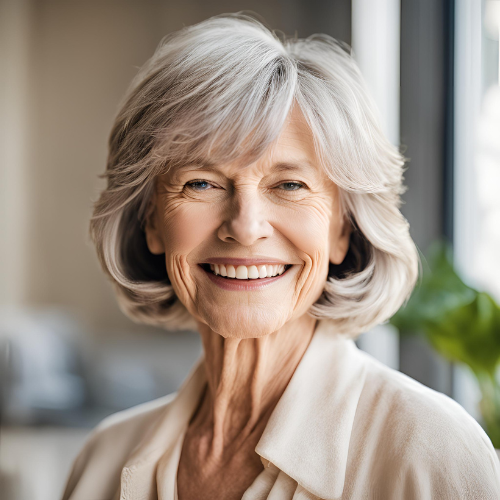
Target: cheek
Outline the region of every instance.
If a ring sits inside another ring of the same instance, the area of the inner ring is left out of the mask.
[[[306,257],[312,261],[313,267],[320,265],[323,260],[328,260],[329,244],[329,240],[331,211],[324,206],[318,206],[314,207],[304,207],[293,211],[293,213],[285,214],[281,217],[283,221],[279,230],[294,246],[298,250]],[[292,225],[287,221],[293,221]]]
[[[178,204],[178,206],[166,205],[164,211],[164,244],[166,251],[166,259],[170,256],[187,256],[211,234],[215,231],[217,218],[215,214],[203,204],[199,203],[190,203],[188,204]]]
[[[193,313],[193,304],[196,299],[196,285],[193,279],[191,265],[196,265],[196,262],[190,264],[190,255],[201,245],[210,239],[217,227],[218,215],[204,203],[192,203],[173,202],[165,204],[163,211],[164,215],[163,220],[163,235],[167,272],[175,293],[188,310]]]
[[[297,298],[297,308],[301,311],[308,308],[318,299],[322,292],[328,275],[329,254],[330,244],[329,240],[331,212],[325,202],[325,206],[302,207],[282,217],[282,222],[278,229],[283,235],[294,247],[305,264],[297,280],[296,294]],[[284,222],[293,220],[293,224]]]

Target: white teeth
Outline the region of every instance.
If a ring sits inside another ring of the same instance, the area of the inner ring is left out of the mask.
[[[210,264],[210,269],[214,274],[229,278],[234,278],[243,280],[250,279],[259,279],[269,277],[274,277],[283,274],[285,270],[285,265],[264,265],[254,266],[256,265],[248,266],[238,266],[218,264]]]
[[[248,279],[248,270],[246,266],[238,266],[236,269],[236,278],[239,279]]]
[[[256,266],[250,266],[248,269],[248,278],[251,279],[255,279],[259,278],[259,272]]]

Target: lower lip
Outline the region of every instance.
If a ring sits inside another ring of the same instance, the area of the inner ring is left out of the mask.
[[[283,274],[272,277],[266,278],[250,279],[242,280],[234,278],[224,278],[209,271],[203,270],[207,275],[211,281],[224,290],[235,291],[248,291],[257,290],[274,283],[286,275],[290,268],[288,268]]]

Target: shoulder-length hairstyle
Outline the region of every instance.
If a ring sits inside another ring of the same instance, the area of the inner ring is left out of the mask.
[[[409,233],[409,225],[399,210],[404,159],[382,132],[375,108],[348,47],[326,35],[314,35],[304,39],[281,37],[247,15],[233,14],[214,17],[165,37],[150,60],[139,70],[121,106],[111,131],[106,172],[107,186],[95,204],[89,229],[102,266],[114,284],[122,311],[135,321],[171,329],[193,328],[193,320],[174,292],[167,275],[164,256],[150,254],[146,243],[144,225],[151,211],[156,176],[180,165],[208,161],[225,163],[244,157],[254,162],[277,140],[293,105],[299,106],[313,132],[316,150],[327,175],[339,188],[343,210],[353,226],[348,254],[341,265],[331,265],[323,294],[310,311],[313,316],[334,321],[337,331],[352,337],[391,317],[411,293],[418,273],[418,254]]]

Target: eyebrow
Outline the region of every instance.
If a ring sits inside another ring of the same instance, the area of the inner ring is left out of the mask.
[[[295,172],[303,170],[316,170],[316,168],[308,159],[302,159],[297,161],[279,161],[273,164],[270,169],[271,171],[284,172]],[[207,162],[201,163],[190,163],[178,166],[176,170],[204,170],[216,172],[220,172],[215,163]]]
[[[289,172],[287,171],[294,172],[304,170],[304,166],[308,170],[315,169],[314,165],[313,165],[307,160],[300,160],[296,162],[292,161],[293,162],[278,162],[273,165],[270,169],[282,172]]]
[[[189,163],[178,165],[174,168],[164,173],[165,176],[171,176],[175,177],[184,171],[190,171],[205,170],[212,171],[216,172],[217,170],[214,164],[208,162],[204,163]]]
[[[202,162],[198,163],[187,163],[176,167],[176,170],[186,170],[190,169],[199,170],[205,169],[203,170],[214,170],[216,169],[215,164],[209,162],[205,162],[201,163]]]

